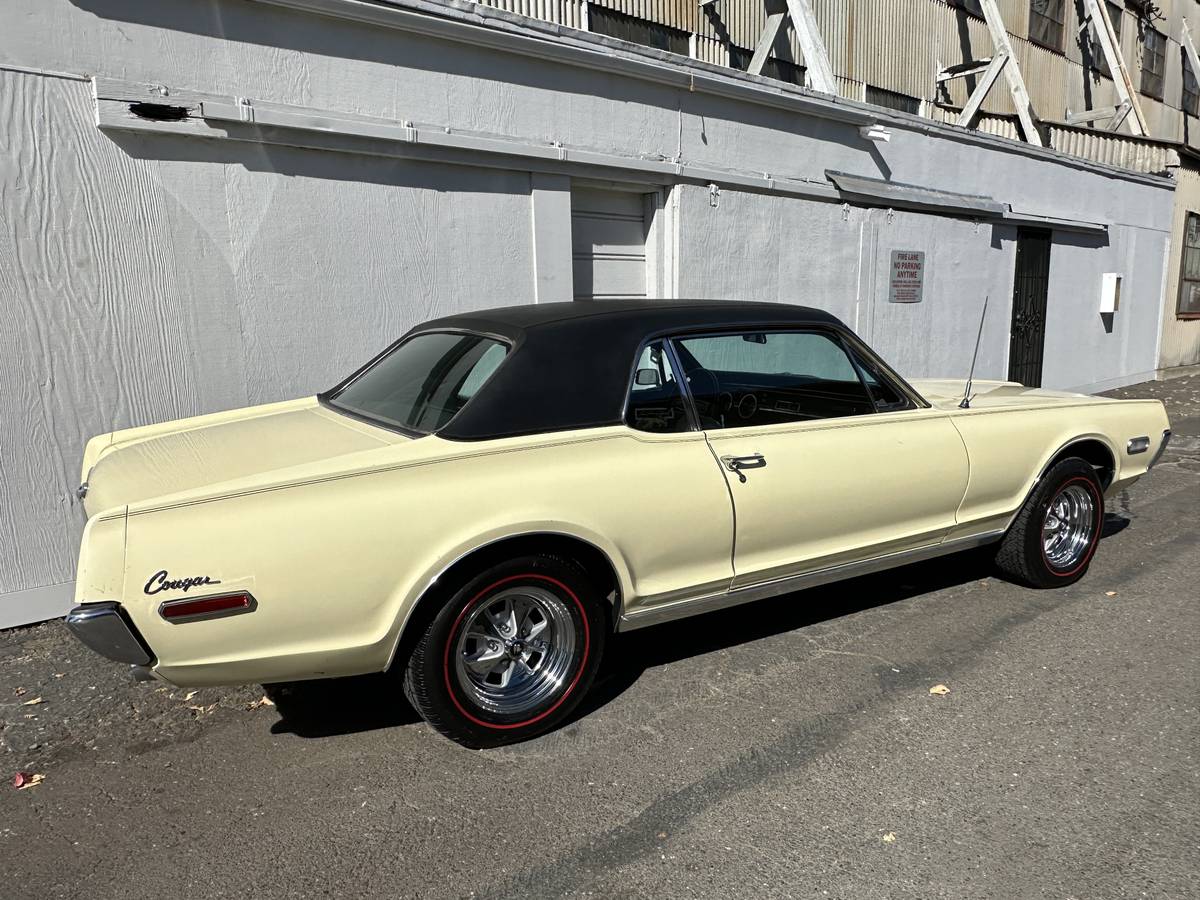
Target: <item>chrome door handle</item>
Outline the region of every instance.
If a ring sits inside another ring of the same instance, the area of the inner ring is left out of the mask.
[[[721,460],[727,469],[738,475],[740,482],[744,483],[748,480],[742,470],[762,468],[766,466],[766,458],[761,454],[756,453],[743,456],[722,456]]]

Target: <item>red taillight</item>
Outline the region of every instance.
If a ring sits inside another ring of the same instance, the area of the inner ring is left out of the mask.
[[[233,594],[168,601],[161,604],[159,611],[161,616],[168,621],[191,620],[224,616],[253,611],[256,605],[254,598],[247,592]]]

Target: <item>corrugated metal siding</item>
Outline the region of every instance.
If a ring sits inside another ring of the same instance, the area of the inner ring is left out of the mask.
[[[701,33],[718,40],[723,40],[746,49],[754,48],[765,26],[766,18],[765,3],[756,3],[745,0],[720,0],[720,2],[706,6],[698,15],[698,29]]]
[[[1123,134],[1047,125],[1046,129],[1051,147],[1064,153],[1141,172],[1157,174],[1179,164],[1179,154],[1172,148]]]
[[[862,102],[864,99],[864,83],[835,74],[835,82],[839,96],[844,98]]]
[[[584,0],[478,0],[483,5],[577,29],[583,29],[583,16]]]
[[[699,4],[690,0],[591,0],[593,5],[605,7],[646,20],[693,32],[698,31],[701,14]]]
[[[704,62],[724,66],[730,66],[728,46],[710,37],[698,33],[695,40],[696,58]]]
[[[1021,137],[1015,114],[1009,115],[1002,115],[983,113],[977,119],[975,129],[979,131],[997,136],[1019,141]],[[930,118],[940,122],[955,124],[959,115],[959,110],[936,107],[932,107],[929,112]]]

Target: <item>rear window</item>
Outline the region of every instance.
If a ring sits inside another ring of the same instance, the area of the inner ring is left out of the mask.
[[[496,339],[479,335],[444,333],[430,333],[416,336],[402,343],[326,401],[332,406],[390,427],[422,434],[432,433],[445,426],[474,395],[505,359],[509,348]]]

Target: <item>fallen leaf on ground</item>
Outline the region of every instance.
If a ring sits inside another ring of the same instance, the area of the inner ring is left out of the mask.
[[[1106,591],[1106,596],[1111,597],[1116,596],[1118,592],[1114,591]]]
[[[45,777],[42,773],[17,772],[14,776],[11,783],[16,789],[21,790],[35,786],[43,782]]]
[[[218,703],[214,703],[207,706],[189,705],[188,709],[194,711],[198,714],[204,714],[209,713],[217,707]]]
[[[193,697],[195,697],[198,692],[199,691],[193,690],[187,693],[183,698],[184,702],[190,701]]]
[[[247,704],[247,709],[251,710],[266,706],[272,707],[275,706],[274,702],[265,695],[257,701],[253,701]]]
[[[928,690],[930,694],[939,696],[948,694],[950,690],[945,684],[936,684]]]
[[[26,688],[22,687],[17,687],[14,691],[14,695],[19,697],[23,695],[27,692]]]
[[[890,843],[896,841],[896,836],[894,832],[886,832],[882,837],[883,842]]]
[[[40,696],[39,696],[23,702],[22,705],[30,706],[34,705],[38,705],[44,703],[44,699]]]

